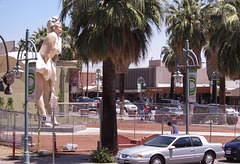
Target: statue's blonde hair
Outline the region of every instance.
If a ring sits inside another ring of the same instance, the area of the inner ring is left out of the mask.
[[[53,27],[56,23],[60,23],[59,22],[58,16],[53,16],[55,17],[50,18],[47,23],[47,28],[49,32],[52,32],[53,30],[52,26]]]

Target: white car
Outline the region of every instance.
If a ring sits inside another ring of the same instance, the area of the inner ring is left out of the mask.
[[[120,114],[120,105],[116,104],[116,114]],[[123,110],[123,116],[125,114],[125,110]]]
[[[209,164],[213,164],[215,159],[221,158],[224,156],[223,145],[220,143],[209,143],[205,137],[197,135],[183,135],[175,134],[173,135],[162,135],[157,137],[142,145],[124,149],[118,152],[115,158],[118,163],[127,163],[136,164],[140,163],[151,164],[179,164],[196,163]]]
[[[234,110],[231,106],[227,105],[226,106],[225,110],[227,115],[229,115],[234,114],[235,110],[235,108]]]
[[[124,100],[124,108],[127,113],[130,109],[131,110],[138,111],[138,107],[128,100]],[[115,102],[118,104],[120,104],[120,101],[118,100]]]

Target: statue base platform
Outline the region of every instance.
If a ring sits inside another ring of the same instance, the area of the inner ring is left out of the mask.
[[[54,126],[54,132],[70,133],[79,131],[84,130],[86,130],[86,125],[73,125],[75,126],[71,125],[56,125],[58,126]],[[40,130],[40,132],[53,132],[53,127],[42,127],[41,125]],[[38,132],[38,130],[39,130],[37,126],[31,126],[33,127],[29,127],[29,132]]]

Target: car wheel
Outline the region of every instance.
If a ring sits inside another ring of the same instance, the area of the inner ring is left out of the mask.
[[[230,158],[227,157],[225,158],[229,161],[233,161],[234,159],[235,158]]]
[[[153,156],[151,159],[150,164],[164,164],[164,160],[163,157],[159,156]]]
[[[204,164],[213,164],[214,162],[214,154],[211,152],[206,152],[201,163]]]

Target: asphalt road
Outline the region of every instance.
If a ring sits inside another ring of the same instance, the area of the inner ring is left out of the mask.
[[[231,161],[227,161],[226,158],[223,158],[215,160],[214,164],[229,164],[236,163],[240,163],[239,159],[237,162],[237,160]]]

